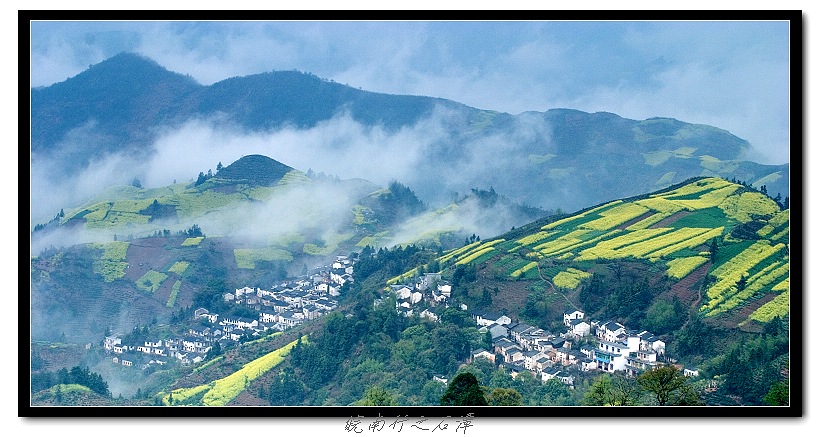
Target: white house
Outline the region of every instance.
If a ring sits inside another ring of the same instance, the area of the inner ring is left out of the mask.
[[[637,350],[630,350],[626,344],[611,342],[603,340],[599,340],[598,347],[595,352],[594,360],[596,361],[598,369],[609,372],[613,372],[621,370],[626,370],[627,364],[627,359],[629,356],[629,352],[637,352]]]
[[[259,316],[259,320],[263,323],[274,323],[278,320],[278,316],[276,312],[260,312]]]
[[[494,312],[476,313],[476,324],[480,326],[488,326],[494,323],[501,325],[506,325],[510,324],[512,320],[508,316],[498,313]]]
[[[564,373],[561,370],[551,369],[546,371],[541,372],[542,382],[550,381],[548,380],[553,379],[557,379],[563,383],[567,385],[573,385],[574,381],[574,377],[571,376]]]
[[[589,334],[591,328],[589,323],[580,319],[573,319],[569,323],[570,332],[577,337],[581,337],[585,336]]]
[[[484,349],[478,349],[472,353],[472,359],[480,358],[484,358],[494,363],[495,361],[495,354],[492,353]]]
[[[450,298],[452,289],[451,285],[447,284],[439,284],[437,287],[437,291],[439,292],[447,298]]]
[[[420,313],[420,317],[429,319],[430,320],[435,321],[433,322],[438,321],[439,317],[434,313],[428,309],[426,309]]]
[[[545,353],[538,351],[530,350],[523,353],[524,367],[525,369],[533,371],[537,371],[537,364],[538,360],[546,357]]]
[[[602,325],[597,329],[596,336],[600,339],[609,342],[613,342],[617,341],[618,337],[626,333],[626,327],[616,322],[609,322]]]
[[[109,351],[113,351],[115,345],[120,345],[122,341],[121,337],[116,336],[106,336],[104,342],[104,349],[108,350]]]
[[[412,291],[409,287],[405,286],[401,286],[403,287],[394,290],[395,296],[396,294],[397,299],[408,299],[412,293]]]
[[[666,345],[664,341],[652,334],[646,331],[643,331],[637,335],[640,339],[641,345],[641,349],[650,349],[656,351],[658,354],[663,355],[665,354],[665,347]]]
[[[249,295],[253,294],[254,296],[256,294],[256,290],[247,286],[240,289],[236,289],[235,292],[235,296],[238,298],[242,296]]]
[[[575,311],[568,313],[564,313],[563,318],[564,322],[564,326],[565,325],[569,327],[571,322],[575,320],[580,320],[584,318],[584,312],[583,312],[579,310],[575,310]]]

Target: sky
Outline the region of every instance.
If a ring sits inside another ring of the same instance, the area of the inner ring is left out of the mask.
[[[395,94],[421,95],[451,99],[474,107],[516,114],[553,108],[571,108],[589,112],[606,111],[628,118],[666,117],[720,127],[752,143],[748,159],[767,164],[789,163],[789,22],[759,21],[377,21],[44,21],[31,23],[31,86],[46,86],[64,80],[123,50],[145,54],[170,70],[188,75],[206,85],[231,77],[277,70],[299,70],[366,90]]]

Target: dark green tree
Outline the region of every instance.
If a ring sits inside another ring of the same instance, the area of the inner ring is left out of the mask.
[[[523,397],[516,389],[495,388],[487,398],[487,403],[492,406],[518,406],[523,405]]]
[[[670,405],[697,405],[700,403],[697,395],[694,390],[687,382],[687,377],[682,374],[676,367],[670,366],[663,366],[643,373],[637,377],[638,384],[642,389],[650,392],[659,406]]]
[[[214,343],[211,348],[206,355],[205,359],[210,360],[215,358],[222,354],[222,350],[219,342],[218,341],[214,342]]]
[[[472,373],[465,372],[457,375],[449,384],[445,392],[440,401],[440,404],[446,406],[484,406],[488,405],[481,388],[476,378]]]
[[[638,403],[640,396],[640,388],[636,385],[634,381],[621,375],[614,375],[604,374],[595,378],[592,385],[585,394],[583,401],[584,405],[595,406],[632,406]]]
[[[781,406],[789,406],[789,387],[787,381],[783,381],[774,384],[765,396],[763,400],[766,405]]]

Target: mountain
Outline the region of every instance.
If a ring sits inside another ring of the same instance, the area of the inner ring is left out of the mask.
[[[291,171],[294,169],[278,161],[262,155],[247,155],[234,162],[227,166],[217,170],[217,176],[226,183],[230,183],[237,184],[242,183],[252,186],[271,186],[277,183]]]
[[[88,162],[91,157],[124,148],[128,144],[146,144],[154,138],[153,128],[170,123],[177,116],[188,111],[183,107],[189,96],[203,88],[190,77],[169,72],[152,60],[138,55],[122,53],[98,64],[64,82],[57,83],[46,88],[36,88],[31,90],[31,148],[34,155],[45,155],[59,151],[62,143],[71,141],[72,134],[87,128],[94,131],[94,140],[80,145],[69,144],[70,150],[61,151],[70,157],[66,163],[67,168],[72,169]]]
[[[193,120],[207,120],[217,126],[228,123],[249,132],[267,134],[280,129],[322,129],[325,123],[345,115],[364,130],[382,135],[379,153],[359,148],[359,143],[329,129],[326,143],[302,146],[302,154],[318,161],[333,153],[348,157],[333,164],[341,168],[356,168],[360,162],[384,156],[382,165],[404,170],[401,179],[427,203],[444,203],[455,193],[464,193],[475,187],[493,188],[514,201],[552,209],[575,210],[613,198],[633,196],[699,176],[715,176],[743,181],[757,187],[766,185],[769,192],[789,196],[789,165],[762,165],[745,160],[750,144],[722,129],[665,118],[631,120],[606,112],[588,113],[567,108],[514,115],[472,108],[449,100],[419,96],[392,95],[365,91],[296,71],[277,71],[227,79],[204,87],[189,77],[168,71],[148,58],[123,52],[63,82],[31,90],[32,158],[35,163],[58,156],[59,165],[51,170],[56,177],[85,168],[91,159],[118,153],[144,158],[152,153],[152,144],[161,134]]]

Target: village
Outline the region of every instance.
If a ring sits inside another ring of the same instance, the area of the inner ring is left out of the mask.
[[[103,343],[104,350],[111,355],[113,364],[144,369],[170,363],[187,367],[205,361],[210,351],[218,351],[314,320],[336,309],[341,287],[353,279],[353,260],[346,256],[338,256],[331,265],[318,268],[311,274],[280,283],[267,289],[246,287],[222,294],[223,301],[250,309],[259,314],[256,318],[225,316],[210,312],[208,308],[197,308],[192,314],[193,322],[185,334],[169,338],[141,338],[124,341],[127,336],[117,335],[106,336]],[[491,351],[483,348],[472,351],[467,363],[480,359],[486,359],[515,377],[522,372],[529,372],[543,383],[555,378],[572,388],[580,372],[621,372],[632,376],[675,361],[666,356],[666,342],[646,330],[634,330],[614,321],[589,320],[581,309],[563,314],[564,332],[555,334],[496,312],[470,312],[481,334],[489,333],[492,343]],[[440,273],[424,273],[411,284],[390,285],[388,289],[396,298],[396,311],[408,317],[415,315],[435,322],[439,322],[439,313],[450,305],[452,286],[443,280]],[[688,376],[697,376],[697,371],[679,367]],[[446,376],[438,375],[433,378],[447,384]],[[467,310],[466,305],[461,304],[461,310]],[[384,298],[373,303],[377,306]]]
[[[562,314],[565,332],[554,334],[535,326],[513,320],[506,315],[495,312],[470,312],[481,333],[489,333],[492,340],[492,350],[480,349],[472,351],[469,361],[484,358],[515,377],[522,372],[530,372],[542,382],[556,379],[573,388],[577,374],[581,372],[597,371],[610,373],[621,372],[631,376],[663,365],[674,364],[687,376],[697,376],[698,372],[675,364],[673,359],[666,356],[666,342],[646,330],[634,330],[614,321],[589,320],[581,309]],[[426,273],[418,278],[415,283],[390,285],[390,290],[396,297],[396,310],[409,317],[416,312],[418,316],[438,322],[440,309],[448,308],[453,286],[443,282],[440,273]],[[447,383],[447,377],[436,375],[435,380]],[[462,304],[460,309],[467,310],[467,306]]]
[[[250,309],[259,315],[255,318],[230,316],[221,316],[205,308],[197,308],[192,314],[193,322],[185,334],[164,339],[138,335],[134,336],[116,335],[106,336],[103,342],[103,349],[112,356],[113,364],[142,369],[170,364],[176,364],[187,367],[204,361],[210,351],[218,351],[277,332],[285,330],[322,316],[334,310],[338,305],[341,286],[353,281],[353,260],[346,256],[338,256],[331,265],[318,268],[311,274],[283,282],[267,289],[247,286],[221,295],[224,302]]]

